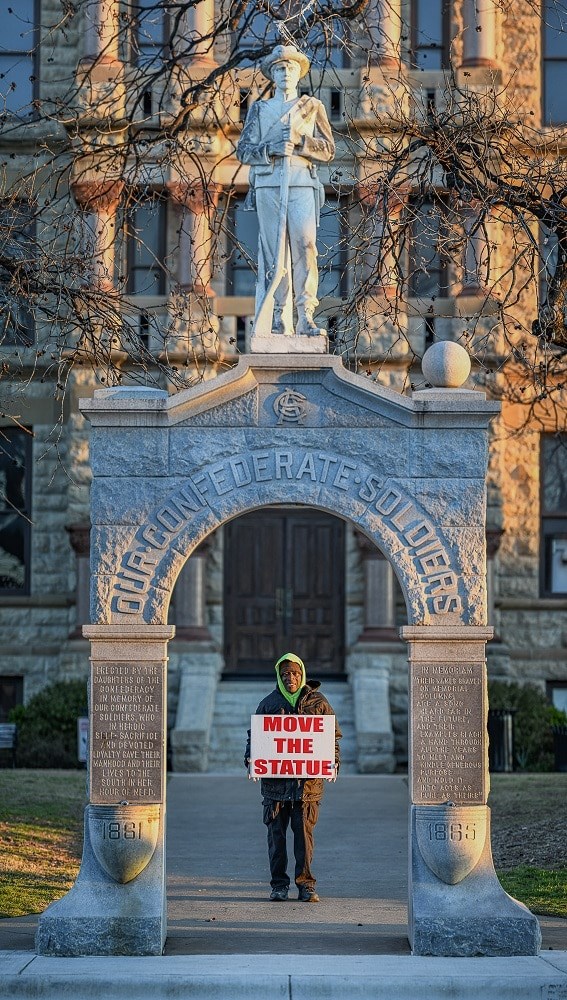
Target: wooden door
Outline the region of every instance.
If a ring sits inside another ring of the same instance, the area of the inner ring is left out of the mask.
[[[294,651],[304,660],[311,676],[344,674],[344,523],[337,518],[315,511],[286,511],[270,509],[242,516],[225,528],[225,584],[224,605],[225,627],[225,674],[244,676],[271,675],[275,661],[286,651]]]

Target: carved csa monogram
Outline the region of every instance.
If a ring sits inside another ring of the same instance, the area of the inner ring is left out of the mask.
[[[416,834],[420,852],[429,869],[445,883],[452,885],[461,881],[471,872],[478,862],[485,844],[487,828],[487,807],[483,805],[479,806],[456,806],[447,804],[428,806],[416,806]]]
[[[274,411],[278,419],[278,425],[288,423],[302,424],[304,420],[307,410],[307,400],[305,396],[298,391],[287,388],[275,399],[273,406]]]
[[[92,849],[99,863],[105,872],[116,881],[122,884],[128,883],[141,873],[150,861],[157,844],[160,822],[160,805],[132,805],[92,806],[88,806],[88,827]]]

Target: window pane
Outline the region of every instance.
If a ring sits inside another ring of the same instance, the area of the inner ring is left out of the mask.
[[[34,46],[34,0],[0,0],[0,23],[1,27],[0,42],[0,52],[8,52],[31,51]]]
[[[409,273],[410,295],[417,297],[436,297],[446,293],[446,285],[444,261],[440,252],[440,245],[443,238],[443,228],[442,207],[429,202],[414,210],[414,216],[411,226],[411,242],[409,258]]]
[[[549,231],[546,227],[542,227],[541,252],[542,263],[541,264],[543,282],[554,276],[557,265],[558,245],[557,233]]]
[[[567,711],[567,686],[554,685],[551,690],[552,703],[555,707],[563,711]]]
[[[418,44],[434,44],[441,45],[442,41],[442,5],[441,0],[418,0],[415,4],[415,22],[418,39]]]
[[[0,590],[21,592],[26,589],[28,577],[27,566],[30,526],[29,522],[27,477],[29,473],[30,436],[25,431],[0,429]]]
[[[342,232],[341,217],[337,198],[329,198],[323,207],[317,237],[319,280],[318,297],[329,296],[340,296],[344,266],[345,250]]]
[[[0,263],[0,344],[30,344],[34,339],[34,322],[29,300],[19,293],[21,287],[18,274],[9,267],[3,268]],[[0,260],[18,260],[24,265],[34,266],[36,252],[35,233],[32,207],[22,202],[15,202],[9,205],[0,206]]]
[[[250,16],[243,18],[234,34],[233,43],[233,48],[240,50],[249,48],[258,50],[269,43],[275,44],[278,39],[276,28],[276,22],[262,11],[256,11],[252,8],[249,12]],[[247,58],[240,61],[239,66],[250,66],[255,62],[255,58]]]
[[[9,715],[12,709],[23,703],[23,676],[15,675],[5,675],[0,677],[0,722],[4,723],[9,721]]]
[[[547,61],[544,66],[544,124],[557,124],[567,122],[567,59],[556,61]]]
[[[147,64],[156,59],[163,57],[163,50],[166,39],[165,37],[166,17],[164,9],[157,5],[157,0],[139,0],[137,7],[137,15],[136,36],[134,42],[138,64]]]
[[[6,55],[0,54],[0,110],[6,109],[15,114],[28,112],[30,103],[33,97],[33,57],[26,55]]]
[[[348,32],[346,28],[340,21],[334,19],[327,22],[327,31],[325,35],[320,25],[315,27],[308,35],[304,49],[312,63],[314,69],[319,69],[330,65],[338,69],[347,68],[350,64],[349,57]]]
[[[551,2],[545,2],[543,15],[544,21],[544,55],[547,57],[567,56],[567,11],[563,3],[558,3],[554,0]]]
[[[228,290],[231,295],[253,296],[255,291],[256,276],[250,265],[249,261],[257,262],[258,246],[258,221],[256,212],[244,212],[241,201],[234,205],[232,221],[234,237],[229,237],[228,252],[230,256],[230,264],[228,280]]]
[[[132,209],[131,216],[132,221],[129,227],[129,246],[128,250],[129,268],[128,291],[133,294],[154,295],[165,295],[164,253],[165,253],[166,202],[158,199],[152,200],[143,201]]]
[[[25,523],[21,515],[13,513],[8,515],[0,514],[0,590],[25,590]]]
[[[415,0],[414,7],[414,31],[415,63],[420,69],[437,70],[442,68],[443,58],[443,5],[441,0]]]
[[[551,539],[550,569],[551,571],[551,590],[553,594],[567,593],[567,537],[558,536]]]
[[[26,507],[26,499],[25,484],[27,451],[26,442],[28,436],[25,432],[9,430],[0,428],[0,513],[13,510],[24,511]]]
[[[562,513],[567,515],[567,436],[542,435],[542,452],[541,457],[542,479],[542,500],[543,514]]]

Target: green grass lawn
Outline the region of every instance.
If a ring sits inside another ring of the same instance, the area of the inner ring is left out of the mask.
[[[567,918],[567,867],[556,870],[546,870],[523,865],[511,870],[497,872],[499,880],[504,888],[510,895],[524,903],[532,912],[539,914]]]
[[[567,773],[516,773],[512,774],[492,774],[489,802],[492,814],[493,847],[504,832],[504,844],[511,842],[523,845],[512,854],[504,850],[505,865],[499,866],[497,849],[495,855],[497,875],[504,888],[511,896],[524,902],[534,913],[567,918]]]
[[[49,903],[63,895],[72,885],[78,872],[82,842],[83,811],[85,800],[85,771],[34,771],[1,769],[0,775],[0,917],[14,917],[43,911]]]

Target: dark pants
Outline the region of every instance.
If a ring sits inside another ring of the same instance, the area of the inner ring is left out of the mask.
[[[267,827],[268,850],[271,875],[271,885],[273,889],[288,888],[291,881],[287,873],[287,864],[288,860],[286,838],[287,828],[291,824],[294,840],[295,872],[295,883],[299,886],[304,885],[310,888],[314,888],[316,880],[311,871],[311,864],[314,847],[313,830],[318,818],[319,802],[309,802],[295,801],[277,802],[264,799],[264,822]]]

